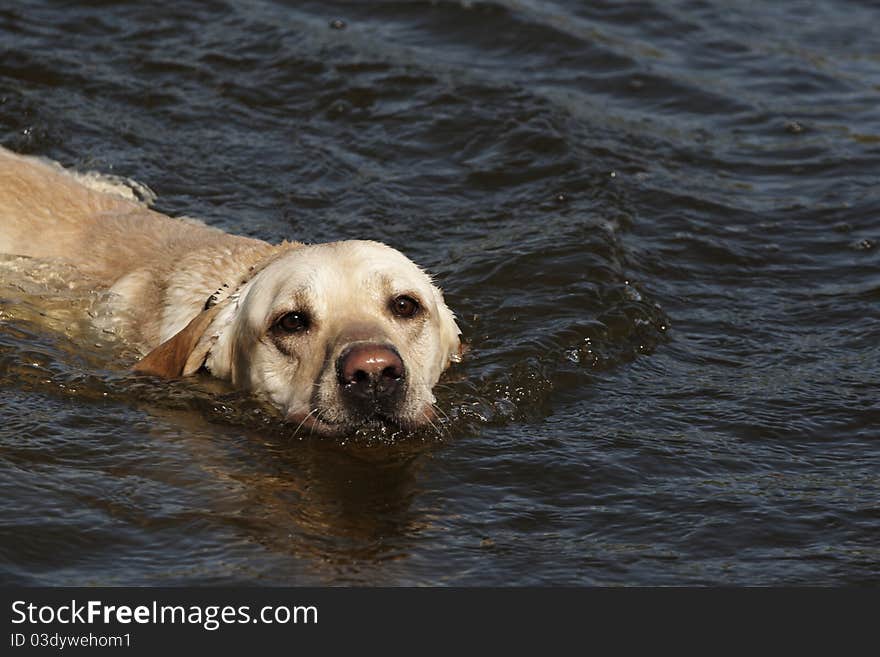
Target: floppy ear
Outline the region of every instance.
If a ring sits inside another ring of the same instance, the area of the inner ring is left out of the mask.
[[[222,306],[218,304],[200,313],[175,335],[154,349],[133,366],[133,371],[167,378],[174,378],[193,374],[201,367],[210,349],[211,341],[201,339]]]
[[[466,351],[466,345],[462,342],[460,330],[455,320],[455,316],[445,303],[442,292],[435,287],[434,292],[440,317],[440,339],[444,349],[442,370],[445,370],[452,363],[456,363],[461,362],[464,351]]]

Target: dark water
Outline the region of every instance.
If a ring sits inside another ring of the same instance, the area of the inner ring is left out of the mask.
[[[230,2],[118,3],[92,2],[5,2],[0,7],[0,143],[77,167],[132,177],[156,190],[160,211],[198,216],[231,231],[271,240],[370,238],[390,243],[436,273],[472,347],[466,362],[450,371],[440,390],[444,433],[394,441],[292,439],[251,400],[203,381],[163,387],[125,374],[125,350],[88,329],[89,292],[65,289],[63,279],[0,284],[0,572],[3,581],[32,584],[815,584],[880,583],[880,39],[880,9],[873,2],[538,2]]]

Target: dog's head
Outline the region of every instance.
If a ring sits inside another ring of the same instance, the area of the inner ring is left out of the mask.
[[[188,327],[159,348],[171,353],[172,374],[189,374],[203,365],[215,375],[266,396],[289,420],[322,434],[344,434],[365,424],[382,423],[414,428],[433,419],[433,387],[450,362],[458,360],[461,346],[458,327],[440,292],[423,271],[398,251],[377,242],[347,241],[301,247],[287,251],[263,268],[232,298],[195,318]]]

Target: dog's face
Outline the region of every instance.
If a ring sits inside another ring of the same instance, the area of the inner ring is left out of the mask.
[[[378,242],[346,241],[302,247],[289,251],[263,269],[243,287],[236,302],[231,303],[218,314],[209,333],[217,336],[204,364],[213,374],[266,396],[289,421],[323,434],[341,434],[374,422],[414,428],[433,419],[433,387],[449,362],[458,359],[460,347],[458,327],[440,292],[425,273],[399,252]]]

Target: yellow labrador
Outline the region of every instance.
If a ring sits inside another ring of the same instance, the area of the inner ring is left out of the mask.
[[[188,218],[175,219],[155,212],[97,176],[72,173],[49,161],[15,154],[0,147],[0,252],[65,262],[105,285],[126,336],[146,354],[133,368],[137,371],[169,378],[190,375],[201,370],[266,397],[288,419],[321,434],[341,434],[375,422],[414,428],[434,418],[432,389],[446,366],[460,358],[460,331],[439,290],[418,266],[394,249],[373,241],[347,241],[313,245],[285,242],[277,245],[224,232]]]

